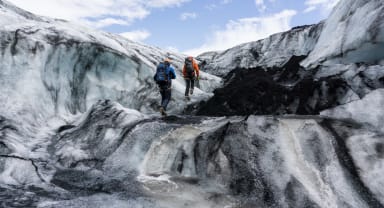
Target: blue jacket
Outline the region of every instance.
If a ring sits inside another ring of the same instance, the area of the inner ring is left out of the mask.
[[[161,67],[165,65],[166,67],[166,72],[168,75],[168,82],[170,86],[171,83],[171,79],[175,79],[176,78],[176,74],[174,69],[170,64],[162,63],[164,62],[160,63],[159,64],[157,67]],[[153,77],[155,81],[157,81],[156,78],[156,73],[155,73],[154,77]]]

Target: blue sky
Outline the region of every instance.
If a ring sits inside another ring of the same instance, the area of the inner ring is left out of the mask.
[[[339,0],[145,0],[89,0],[85,1],[71,0],[7,0],[20,7],[36,14],[69,20],[98,29],[120,34],[132,40],[159,47],[191,55],[197,55],[203,52],[214,50],[223,50],[241,43],[253,41],[267,37],[271,34],[287,30],[295,26],[317,23],[327,17],[331,10]]]

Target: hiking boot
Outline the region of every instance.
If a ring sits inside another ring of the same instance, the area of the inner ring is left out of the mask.
[[[165,109],[162,107],[160,107],[160,112],[162,116],[166,116],[167,115]]]
[[[193,89],[194,88],[190,89],[190,93],[192,96],[193,92]]]

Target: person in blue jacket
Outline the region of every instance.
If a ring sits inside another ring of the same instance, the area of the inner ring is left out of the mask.
[[[169,58],[165,58],[163,62],[159,63],[156,70],[156,74],[154,75],[154,79],[158,85],[160,91],[161,97],[161,104],[160,111],[161,115],[166,116],[166,112],[167,106],[169,102],[171,99],[171,91],[172,79],[176,79],[176,74],[174,69],[171,65],[171,61]]]

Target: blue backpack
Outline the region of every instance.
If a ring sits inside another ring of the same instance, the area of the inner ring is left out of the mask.
[[[158,84],[160,85],[168,83],[169,77],[169,71],[167,66],[163,63],[159,64],[157,68],[155,77],[156,77],[155,79],[157,83]]]

